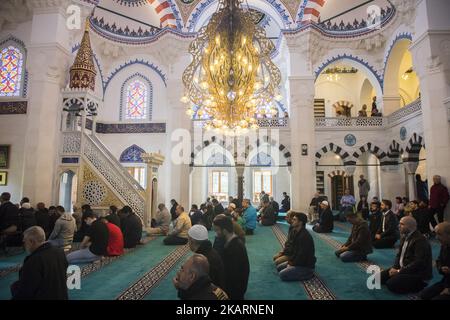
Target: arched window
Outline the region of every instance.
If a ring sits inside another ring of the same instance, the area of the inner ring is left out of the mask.
[[[0,88],[0,96],[19,96],[21,92],[21,85],[23,73],[23,56],[20,50],[13,46],[8,46],[1,49],[0,58],[0,73],[1,77]]]
[[[147,118],[147,109],[146,107],[148,103],[148,91],[145,85],[141,80],[135,80],[129,84],[127,88],[126,99],[126,108],[125,119],[130,120],[142,120]]]
[[[120,120],[131,121],[138,120],[151,120],[153,90],[152,85],[149,79],[139,73],[136,73],[126,79],[121,88],[121,99]]]
[[[137,182],[144,188],[146,187],[146,166],[143,162],[142,155],[146,152],[141,148],[135,144],[124,150],[120,156],[119,160],[122,164],[127,170],[132,177],[134,177]]]

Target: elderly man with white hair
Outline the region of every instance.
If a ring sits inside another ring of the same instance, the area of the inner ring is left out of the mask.
[[[432,254],[431,247],[427,240],[417,229],[417,221],[412,217],[408,216],[401,219],[400,224],[401,241],[399,250],[393,266],[381,272],[381,283],[386,285],[390,291],[400,294],[414,293],[422,290],[427,285],[426,282],[432,278]]]
[[[25,259],[22,267],[19,272],[19,280],[11,285],[12,298],[15,300],[68,300],[67,281],[67,271],[68,263],[64,251],[60,248],[54,247],[49,243],[45,241],[45,232],[40,226],[34,226],[29,228],[24,232],[23,239],[25,249],[29,254]]]

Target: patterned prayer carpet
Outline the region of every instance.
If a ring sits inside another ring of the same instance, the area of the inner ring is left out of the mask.
[[[334,254],[335,249],[347,240],[350,230],[350,224],[336,223],[334,232],[328,235],[319,235],[311,231],[315,243],[317,260],[315,277],[311,281],[301,282],[281,282],[272,260],[273,256],[285,242],[288,229],[288,224],[280,223],[273,227],[258,226],[254,236],[247,236],[246,243],[251,270],[246,298],[250,300],[377,300],[403,300],[415,298],[412,296],[401,296],[390,293],[384,286],[381,290],[368,290],[366,283],[369,276],[366,271],[368,265],[373,263],[385,269],[392,264],[396,253],[395,249],[376,250],[369,257],[369,263],[342,263]],[[177,299],[177,292],[173,286],[172,279],[183,263],[191,254],[187,246],[163,246],[163,237],[159,237],[129,252],[121,257],[104,259],[100,262],[81,266],[82,274],[81,290],[69,290],[70,299],[79,300],[138,300],[166,300]],[[16,256],[0,258],[0,299],[10,299],[9,285],[18,278],[17,267],[23,260],[25,253]],[[434,259],[439,251],[439,245],[432,244]],[[214,233],[210,232],[210,240],[214,240]],[[439,277],[435,272],[435,282]]]

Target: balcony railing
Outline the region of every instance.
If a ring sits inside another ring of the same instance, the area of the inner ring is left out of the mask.
[[[364,117],[352,118],[316,118],[315,123],[316,129],[321,130],[336,129],[334,130],[349,129],[356,129],[365,130],[382,129],[393,126],[401,122],[408,120],[421,114],[421,100],[419,99],[386,117],[372,117],[368,118]]]
[[[392,125],[402,121],[409,118],[411,116],[419,113],[422,111],[422,107],[421,100],[419,99],[410,104],[396,111],[390,115],[388,116],[389,120],[389,124]]]
[[[373,117],[369,118],[363,117],[358,118],[316,118],[316,128],[381,128],[385,126],[388,118],[378,117]]]

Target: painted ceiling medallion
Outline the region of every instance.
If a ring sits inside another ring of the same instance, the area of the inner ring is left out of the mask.
[[[148,3],[148,1],[146,0],[114,0],[121,5],[132,7],[137,7],[142,6]]]

